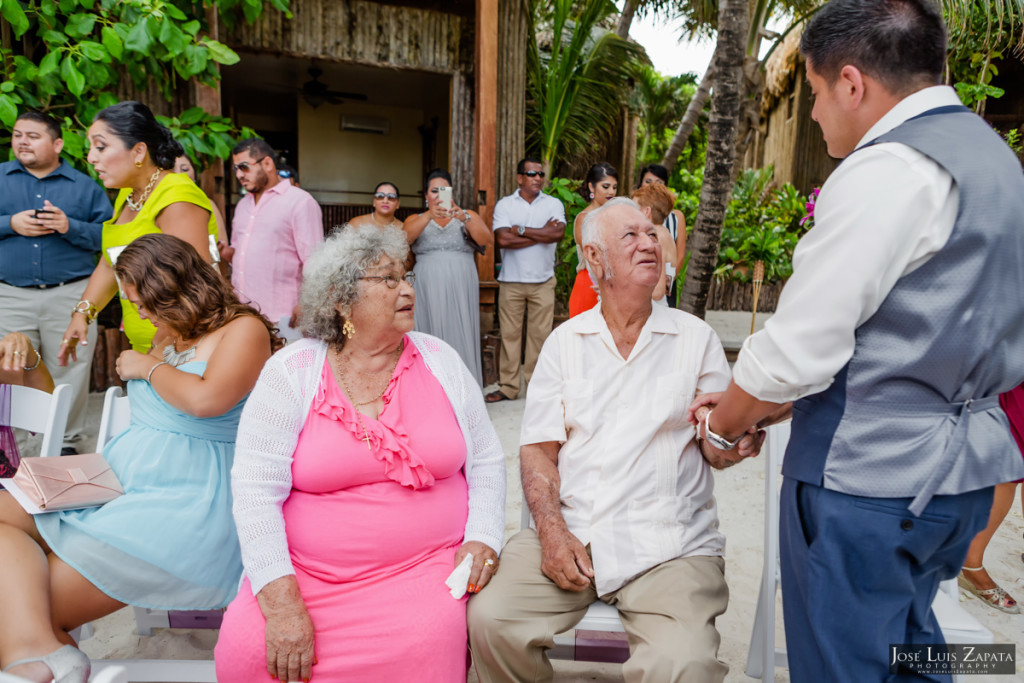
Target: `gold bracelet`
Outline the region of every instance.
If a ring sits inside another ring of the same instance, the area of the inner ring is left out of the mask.
[[[92,324],[95,320],[98,314],[98,309],[93,303],[87,300],[82,300],[77,303],[73,309],[72,314],[79,313],[86,316],[87,325]]]
[[[41,362],[41,355],[37,349],[33,348],[33,352],[37,355],[37,359],[34,365],[30,366],[23,366],[23,371],[32,371],[38,368]]]

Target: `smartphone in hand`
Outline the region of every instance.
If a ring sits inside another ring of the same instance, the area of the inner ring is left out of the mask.
[[[453,208],[452,193],[453,187],[440,187],[438,190],[438,202],[440,207],[447,211],[451,211]]]
[[[52,211],[44,208],[35,209],[33,217],[36,219],[48,218]]]

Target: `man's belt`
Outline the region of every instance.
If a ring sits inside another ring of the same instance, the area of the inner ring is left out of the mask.
[[[29,288],[43,290],[54,288],[82,281],[91,277],[91,274],[81,276],[56,283],[48,284],[15,285],[0,279],[0,284],[21,288]]]

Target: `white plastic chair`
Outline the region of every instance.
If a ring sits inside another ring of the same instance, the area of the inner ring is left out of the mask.
[[[43,435],[40,454],[47,457],[60,455],[72,399],[72,389],[70,385],[62,384],[56,386],[52,394],[24,386],[11,386],[11,403],[10,426]]]
[[[579,656],[584,649],[583,644],[578,634],[582,631],[593,631],[607,633],[625,633],[617,608],[596,599],[589,607],[582,620],[570,631],[554,635],[555,647],[547,651],[548,658],[559,659],[566,659],[582,661],[608,661],[602,657],[589,657]],[[522,502],[521,517],[521,529],[529,528],[531,521],[531,517],[524,493]],[[586,651],[594,652],[589,646]]]
[[[156,682],[167,681],[186,683],[216,683],[215,668],[213,660],[92,660],[93,672],[103,675],[113,672],[113,676],[122,676],[101,680],[108,681]],[[110,387],[105,394],[95,452],[101,452],[112,438],[127,429],[130,423],[130,409],[128,399],[121,387]],[[152,635],[153,628],[170,627],[170,618],[167,611],[133,607],[137,631],[141,635]],[[83,628],[83,638],[91,636],[91,629]]]
[[[766,469],[765,480],[764,547],[761,583],[747,660],[746,675],[764,681],[774,681],[774,670],[776,666],[788,667],[788,661],[785,649],[775,647],[776,595],[779,585],[779,480],[784,456],[790,435],[790,422],[768,427],[766,440],[761,453]],[[991,644],[994,639],[992,633],[959,605],[959,592],[955,579],[942,582],[932,606],[946,642],[961,644]],[[959,676],[953,676],[954,681],[964,680]]]

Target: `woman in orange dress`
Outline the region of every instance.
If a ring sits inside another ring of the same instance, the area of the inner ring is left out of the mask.
[[[569,301],[569,315],[573,317],[596,306],[598,302],[598,296],[586,267],[586,262],[582,254],[581,243],[581,229],[585,216],[591,211],[601,206],[607,201],[618,194],[618,173],[612,165],[605,161],[592,165],[584,182],[578,191],[590,203],[574,220],[574,237],[578,258],[577,273]]]

